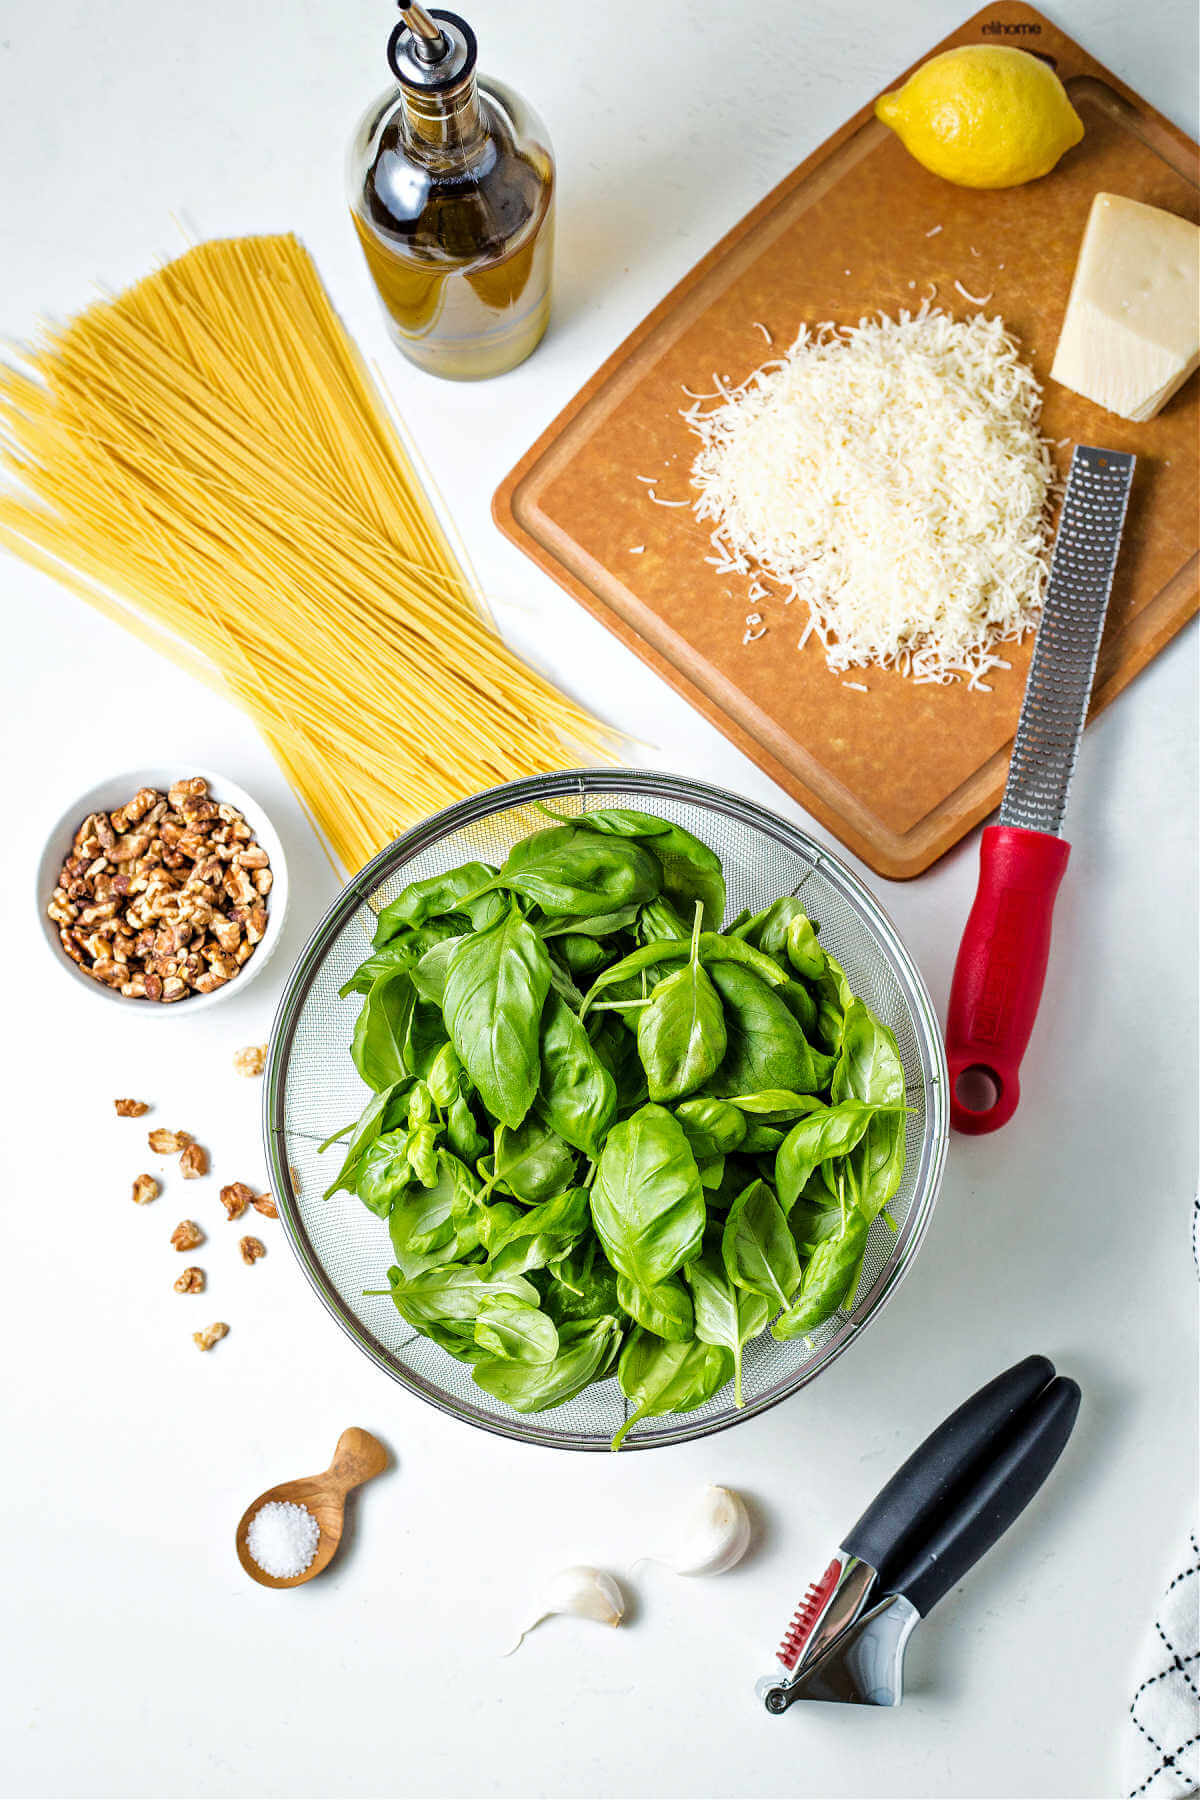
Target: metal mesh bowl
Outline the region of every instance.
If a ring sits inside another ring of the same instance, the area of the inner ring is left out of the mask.
[[[651,810],[687,828],[717,851],[725,867],[730,916],[745,906],[757,910],[781,895],[799,892],[853,988],[895,1032],[908,1087],[907,1167],[891,1209],[898,1231],[881,1216],[871,1227],[854,1312],[826,1322],[810,1340],[779,1344],[767,1335],[747,1346],[740,1411],[728,1386],[695,1412],[644,1421],[625,1439],[628,1449],[665,1445],[712,1433],[765,1410],[809,1382],[855,1339],[898,1284],[916,1254],[937,1196],[947,1147],[947,1072],[938,1025],[925,984],[886,915],[852,872],[803,833],[767,811],[717,788],[652,771],[569,771],[499,787],[436,815],[382,852],[349,884],[311,938],[288,983],[273,1029],[264,1093],[264,1129],[273,1190],[290,1244],[325,1307],[360,1348],[394,1379],[452,1416],[512,1438],[561,1448],[605,1450],[629,1409],[614,1377],[593,1386],[566,1404],[536,1415],[521,1416],[476,1388],[469,1368],[410,1330],[387,1297],[365,1298],[363,1289],[386,1287],[385,1271],[393,1260],[386,1225],[347,1193],[321,1198],[343,1155],[338,1145],[321,1157],[317,1146],[359,1114],[369,1095],[348,1054],[360,997],[338,998],[338,989],[368,953],[376,915],[409,882],[474,858],[500,864],[513,844],[548,823],[534,802],[552,799],[564,812],[611,804]]]

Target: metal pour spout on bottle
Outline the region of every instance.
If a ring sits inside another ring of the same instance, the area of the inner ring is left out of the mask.
[[[451,379],[476,380],[507,371],[532,354],[549,320],[553,249],[554,162],[545,127],[515,92],[477,70],[475,35],[462,17],[444,10],[404,4],[386,49],[395,84],[368,110],[355,135],[348,160],[351,215],[394,340],[406,358],[429,372]]]

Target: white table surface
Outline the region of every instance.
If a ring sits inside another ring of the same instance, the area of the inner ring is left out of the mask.
[[[914,1273],[868,1334],[806,1393],[731,1433],[655,1455],[586,1458],[512,1445],[443,1419],[372,1368],[319,1309],[273,1225],[266,1262],[243,1269],[215,1200],[219,1180],[262,1177],[258,1088],[230,1072],[233,1049],[264,1038],[293,954],[335,892],[334,879],[269,753],[243,717],[44,579],[4,561],[1,725],[9,806],[2,907],[8,1053],[0,1307],[6,1350],[0,1433],[6,1467],[0,1778],[8,1795],[1096,1796],[1113,1791],[1131,1653],[1192,1503],[1196,1422],[1195,1289],[1187,1238],[1193,1136],[1196,639],[1187,631],[1088,733],[1071,802],[1072,856],[1020,1114],[1001,1137],[953,1142],[942,1198]],[[825,835],[688,707],[498,536],[487,511],[495,483],[606,354],[712,242],[850,112],[959,21],[966,1],[766,0],[756,13],[766,50],[752,51],[717,0],[653,0],[642,8],[473,0],[484,65],[521,86],[550,122],[563,181],[557,313],[545,347],[502,385],[442,386],[390,353],[342,201],[342,147],[382,79],[386,4],[160,6],[148,0],[7,0],[0,23],[0,332],[18,337],[180,248],[176,217],[199,236],[294,228],[306,241],[350,330],[379,359],[495,602],[504,631],[599,713],[655,744],[644,760],[730,786]],[[33,869],[47,820],[99,775],[146,762],[224,768],[270,808],[291,856],[292,913],[277,963],[242,997],[193,1019],[115,1014],[52,970],[33,915]],[[898,1461],[967,1391],[1034,1348],[1083,1382],[1082,1419],[1058,1474],[1024,1519],[913,1640],[910,1695],[896,1714],[809,1707],[772,1721],[751,1692],[806,1581]],[[640,1570],[630,1624],[615,1634],[571,1620],[545,1626],[511,1662],[496,1655],[544,1574],[579,1558],[621,1570],[668,1537],[670,1516],[707,1480],[751,1495],[763,1529],[753,1560],[717,1583]],[[253,1587],[233,1559],[232,1527],[265,1485],[322,1466],[351,1421],[382,1435],[397,1467],[363,1494],[351,1540],[326,1578],[288,1595]],[[1090,49],[1194,133],[1194,8],[1064,0],[1056,15]],[[915,884],[872,882],[914,952],[940,1008],[976,876],[976,835]],[[114,1120],[114,1094],[151,1098],[156,1122],[189,1128],[213,1149],[214,1177],[133,1209],[128,1183],[146,1163],[143,1125]],[[210,1227],[205,1301],[180,1300],[166,1234],[188,1213]],[[189,1339],[200,1314],[231,1321],[230,1339],[202,1360]]]

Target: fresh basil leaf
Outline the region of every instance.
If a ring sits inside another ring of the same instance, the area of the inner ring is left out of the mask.
[[[553,1362],[559,1351],[559,1335],[554,1323],[540,1308],[505,1293],[483,1303],[475,1317],[474,1342],[488,1356],[526,1364],[543,1365]]]
[[[768,1156],[773,1158],[787,1134],[786,1127],[752,1119],[748,1123],[747,1134],[739,1148],[741,1153],[748,1156]],[[771,1175],[773,1180],[773,1162]]]
[[[811,1043],[816,1034],[820,1017],[817,1003],[807,987],[801,981],[789,980],[776,990]]]
[[[709,1087],[719,1097],[783,1088],[796,1093],[817,1093],[827,1085],[833,1068],[831,1059],[813,1048],[783,1001],[750,969],[731,962],[714,962],[709,969],[723,1003],[728,1042],[727,1054]]]
[[[568,1143],[540,1119],[530,1115],[514,1130],[500,1125],[495,1136],[494,1171],[497,1181],[504,1184],[521,1200],[528,1203],[543,1201],[561,1193],[572,1185],[576,1164],[576,1154]]]
[[[719,929],[726,904],[726,888],[720,860],[710,848],[683,827],[637,809],[603,808],[582,814],[571,821],[576,827],[642,844],[662,867],[662,891],[677,903],[685,919],[690,920],[697,900],[702,904],[706,928],[715,931]],[[543,808],[553,816],[558,817],[550,808]]]
[[[845,1012],[841,1053],[833,1078],[832,1091],[835,1100],[854,1098],[883,1107],[902,1108],[905,1100],[905,1080],[895,1036],[860,1000],[854,999]],[[903,1175],[906,1151],[906,1132],[903,1112],[878,1112],[870,1121],[854,1159],[856,1203],[869,1223],[896,1193]]]
[[[416,1002],[412,978],[403,966],[378,975],[367,994],[355,1025],[351,1048],[352,1059],[364,1081],[377,1092],[392,1086],[410,1072],[405,1060],[404,1046]]]
[[[561,1329],[565,1323],[591,1322],[610,1316],[620,1318],[616,1273],[605,1257],[589,1224],[589,1229],[555,1266],[555,1279],[546,1297],[546,1307]]]
[[[698,1162],[706,1161],[737,1149],[746,1136],[747,1122],[737,1103],[701,1096],[682,1101],[675,1109],[675,1117],[681,1126]]]
[[[565,935],[580,936],[602,939],[629,929],[636,923],[643,908],[640,903],[635,902],[607,913],[563,916],[551,915],[545,917],[536,925],[540,935],[546,940]]]
[[[834,1101],[852,1098],[880,1105],[903,1105],[905,1096],[903,1070],[894,1036],[870,1011],[861,999],[853,999],[845,1011],[841,1052],[833,1077],[831,1092]]]
[[[698,906],[689,959],[683,967],[659,981],[638,1020],[637,1035],[639,1055],[646,1071],[650,1100],[657,1102],[679,1099],[701,1087],[718,1068],[726,1052],[726,1034],[722,1004],[713,983],[699,963],[700,911]]]
[[[827,960],[825,952],[817,938],[819,927],[802,911],[789,921],[785,935],[785,950],[788,960],[800,976],[810,980],[818,980],[824,972]]]
[[[689,960],[691,953],[690,940],[665,939],[637,948],[599,974],[590,987],[583,1010],[585,1015],[602,994],[609,994],[629,980],[661,965]],[[738,965],[753,973],[767,986],[782,986],[791,979],[778,965],[742,940],[708,932],[701,932],[698,944],[699,962],[710,970],[717,966]]]
[[[477,931],[491,924],[506,911],[503,900],[492,892],[485,893],[467,903],[468,896],[474,896],[491,882],[497,873],[493,866],[480,862],[470,862],[443,873],[411,882],[378,916],[373,942],[377,950],[407,928],[414,928],[437,916],[458,911],[465,913]]]
[[[606,915],[635,903],[640,905],[658,893],[663,881],[658,863],[636,844],[597,837],[573,824],[552,827],[534,834],[514,846],[496,881],[554,915]]]
[[[590,1228],[590,1216],[587,1190],[576,1186],[526,1212],[522,1212],[498,1231],[489,1234],[488,1249],[489,1266],[498,1272],[520,1274],[545,1267],[567,1255]],[[600,1311],[611,1310],[611,1301],[608,1307],[600,1307]]]
[[[728,1278],[719,1253],[706,1245],[701,1257],[685,1266],[685,1274],[693,1299],[695,1336],[703,1342],[726,1349],[733,1359],[734,1398],[737,1408],[742,1406],[742,1367],[744,1346],[765,1328],[771,1311],[769,1300],[758,1293],[736,1287]]]
[[[575,1013],[556,992],[548,997],[542,1015],[540,1041],[541,1072],[536,1107],[539,1116],[565,1141],[595,1160],[617,1110],[617,1084]]]
[[[411,1077],[406,1076],[375,1094],[364,1109],[347,1144],[345,1157],[338,1174],[323,1195],[327,1199],[342,1188],[353,1192],[363,1160],[370,1147],[383,1132],[403,1122],[407,1108],[407,1095],[412,1083]],[[330,1139],[320,1148],[324,1149],[336,1140]]]
[[[431,1066],[426,1080],[431,1099],[440,1108],[447,1108],[463,1093],[464,1075],[461,1063],[452,1045],[448,1043],[443,1044]]]
[[[832,1158],[846,1156],[861,1140],[876,1114],[876,1108],[856,1099],[850,1099],[809,1113],[793,1126],[778,1149],[775,1165],[775,1181],[780,1201],[786,1212],[803,1192],[814,1170]]]
[[[485,1359],[475,1363],[474,1379],[481,1389],[522,1413],[538,1412],[566,1403],[590,1383],[606,1375],[621,1344],[622,1328],[614,1316],[568,1323],[559,1327],[559,1352],[552,1362],[544,1364],[530,1364],[501,1359]]]
[[[402,1128],[383,1133],[368,1147],[360,1160],[354,1191],[365,1206],[379,1217],[386,1219],[396,1198],[413,1181],[413,1171],[407,1155],[408,1131]]]
[[[786,1307],[800,1282],[800,1268],[796,1249],[783,1212],[773,1192],[763,1180],[754,1181],[732,1204],[722,1233],[722,1257],[727,1277],[736,1286],[759,1294],[777,1307]]]
[[[825,1103],[816,1095],[809,1093],[799,1094],[786,1089],[767,1089],[752,1093],[730,1096],[727,1104],[766,1123],[776,1124],[789,1121],[822,1109]]]
[[[415,958],[411,945],[403,940],[389,943],[363,961],[338,991],[341,999],[353,994],[366,995],[377,977],[398,968],[413,968]]]
[[[697,1165],[680,1125],[664,1108],[650,1103],[610,1131],[599,1161],[591,1195],[592,1218],[604,1251],[616,1270],[643,1289],[653,1289],[698,1253],[707,1216]]]
[[[618,1301],[624,1312],[638,1325],[665,1340],[678,1341],[690,1340],[693,1335],[693,1311],[691,1298],[681,1282],[674,1277],[646,1291],[622,1275],[617,1276]]]
[[[734,1364],[731,1354],[723,1348],[694,1340],[687,1342],[665,1341],[639,1329],[623,1348],[618,1365],[618,1379],[625,1396],[635,1403],[635,1409],[613,1438],[612,1448],[617,1451],[632,1427],[644,1419],[669,1413],[691,1411],[704,1404],[729,1379]]]
[[[681,941],[690,944],[692,929],[690,922],[684,919],[672,901],[661,895],[642,907],[638,918],[637,935],[642,946],[658,942]]]
[[[485,1265],[452,1265],[430,1270],[394,1285],[391,1296],[398,1311],[415,1328],[432,1335],[431,1327],[464,1323],[472,1328],[481,1307],[504,1295],[536,1308],[540,1302],[536,1288],[522,1276],[490,1274]]]
[[[773,1323],[772,1334],[778,1341],[789,1341],[809,1334],[836,1312],[857,1287],[869,1224],[858,1211],[848,1214],[841,1232],[818,1244],[807,1266],[800,1292],[794,1304]]]
[[[427,948],[412,967],[412,979],[418,995],[423,1001],[434,1004],[440,1008],[443,1002],[446,977],[450,962],[459,946],[468,938],[469,934],[448,934]]]
[[[520,1125],[534,1100],[540,1075],[539,1034],[541,1014],[550,984],[550,963],[544,944],[515,907],[501,921],[461,942],[450,962],[445,985],[445,1020],[453,1046],[491,1115],[512,1129]]]
[[[488,1147],[487,1141],[479,1132],[470,1103],[464,1096],[460,1095],[451,1102],[447,1113],[446,1136],[449,1148],[466,1163],[472,1165],[484,1154]]]
[[[460,1259],[478,1251],[483,1227],[482,1207],[470,1203],[469,1175],[454,1158],[443,1155],[439,1160],[438,1181],[432,1189],[414,1185],[402,1191],[394,1200],[388,1219],[389,1234],[400,1273],[405,1280],[415,1279],[435,1268],[458,1263]]]
[[[573,980],[593,975],[612,959],[612,953],[603,940],[580,934],[565,934],[551,941],[556,955],[569,973]]]
[[[830,1205],[827,1197],[824,1201],[802,1198],[793,1204],[787,1214],[789,1227],[802,1262],[806,1262],[820,1244],[830,1237],[840,1235],[844,1222],[842,1208],[837,1204]]]

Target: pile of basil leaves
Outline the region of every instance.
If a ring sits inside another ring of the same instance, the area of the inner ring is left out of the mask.
[[[854,1299],[868,1228],[898,1189],[905,1160],[905,1083],[894,1037],[850,989],[796,897],[723,925],[726,886],[718,856],[684,828],[639,811],[608,808],[558,822],[518,843],[500,870],[476,861],[410,884],[379,916],[372,953],[341,991],[363,996],[350,1054],[373,1095],[348,1137],[344,1162],[328,1193],[349,1190],[387,1223],[395,1258],[385,1292],[414,1329],[471,1366],[479,1388],[522,1413],[556,1406],[614,1372],[633,1409],[613,1448],[637,1420],[698,1408],[731,1379],[740,1405],[743,1347],[769,1325],[776,1340],[802,1338]]]

